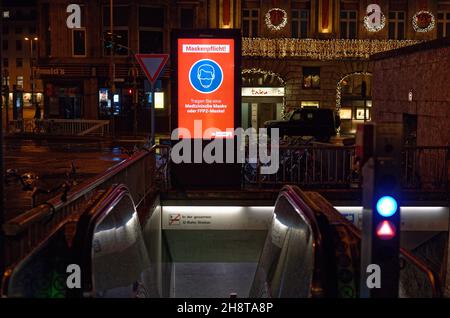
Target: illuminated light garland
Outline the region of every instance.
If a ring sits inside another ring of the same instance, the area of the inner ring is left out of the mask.
[[[422,10],[422,11],[417,12],[412,18],[413,29],[417,32],[424,33],[428,32],[433,30],[435,26],[435,18],[433,14],[431,12]],[[426,14],[430,16],[431,18],[431,20],[427,27],[423,28],[418,25],[418,17],[423,14]]]
[[[283,78],[278,74],[271,71],[264,70],[257,68],[252,68],[250,69],[243,69],[241,73],[242,73],[242,75],[248,74],[252,74],[259,75],[259,74],[276,77],[280,82],[281,85],[285,85],[285,82]]]
[[[370,32],[377,32],[381,30],[385,27],[386,21],[385,15],[382,13],[381,12],[380,24],[376,26],[370,23],[370,19],[372,19],[372,18],[366,15],[364,18],[364,25],[366,29]]]
[[[336,88],[336,108],[337,112],[339,112],[341,107],[342,93],[341,94],[342,85],[341,85],[344,80],[348,77],[355,75],[370,76],[368,75],[372,76],[373,74],[369,72],[352,72],[354,73],[347,74],[338,81]]]
[[[242,55],[245,56],[275,58],[291,58],[291,57],[312,59],[317,60],[360,59],[367,59],[374,54],[408,46],[423,42],[415,40],[373,40],[351,39],[331,39],[327,40],[309,39],[285,38],[242,38]]]
[[[278,31],[282,29],[286,26],[287,22],[287,12],[284,10],[280,8],[271,8],[265,15],[265,21],[266,25],[270,30],[274,31]],[[281,22],[277,25],[274,25],[271,20],[271,12],[273,12],[274,11],[280,11],[283,13],[283,17]]]

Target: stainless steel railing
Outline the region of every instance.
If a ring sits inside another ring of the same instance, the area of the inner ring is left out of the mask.
[[[27,119],[15,120],[9,122],[9,132],[13,134],[18,133],[49,135],[80,136],[99,136],[103,137],[109,135],[109,120],[97,120],[75,119],[45,119],[41,120]]]
[[[327,146],[323,145],[303,146],[288,146],[284,145],[272,150],[279,151],[279,168],[276,174],[266,175],[261,173],[262,162],[253,163],[247,162],[243,166],[244,185],[259,186],[293,184],[309,188],[338,188],[347,187],[360,188],[360,176],[355,159],[355,146]],[[402,152],[402,189],[431,190],[449,190],[450,182],[450,147],[405,147]]]

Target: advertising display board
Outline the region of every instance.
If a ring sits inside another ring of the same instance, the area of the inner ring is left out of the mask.
[[[202,120],[203,129],[208,129],[208,133],[203,137],[207,139],[214,138],[231,138],[234,127],[234,71],[235,67],[234,60],[234,39],[218,39],[178,38],[178,126],[188,129],[193,136],[194,128],[194,120]]]
[[[171,77],[172,81],[171,116],[172,146],[183,140],[192,142],[192,155],[201,157],[201,153],[213,140],[224,140],[224,158],[230,150],[225,149],[225,141],[233,141],[236,137],[233,130],[240,126],[241,84],[241,34],[239,29],[208,29],[206,30],[173,30],[171,42]],[[200,162],[193,160],[190,162],[174,163],[172,171],[173,185],[177,185],[184,187],[207,187],[211,186],[226,187],[236,186],[241,183],[240,165],[235,162],[211,163]],[[218,178],[210,178],[213,174]],[[178,128],[177,132],[173,131]]]

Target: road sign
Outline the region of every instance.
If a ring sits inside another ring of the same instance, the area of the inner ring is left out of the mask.
[[[136,54],[135,56],[151,84],[151,91],[152,101],[154,101],[153,93],[154,89],[154,85],[160,74],[163,68],[167,62],[169,58],[169,54]],[[154,102],[152,102],[151,113],[151,144],[154,145],[155,143],[155,107]]]
[[[138,62],[142,68],[148,79],[151,83],[153,85],[156,81],[169,58],[169,54],[136,54],[135,56]]]

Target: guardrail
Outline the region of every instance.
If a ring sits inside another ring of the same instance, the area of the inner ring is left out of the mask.
[[[170,150],[165,146],[155,146],[150,149],[145,149],[137,152],[127,159],[92,179],[88,180],[68,191],[64,197],[58,196],[37,207],[32,209],[9,221],[3,225],[5,237],[5,255],[6,265],[10,265],[22,258],[44,239],[49,232],[70,217],[84,211],[92,196],[99,190],[104,189],[114,184],[123,184],[127,186],[133,198],[134,202],[138,205],[149,192],[153,190],[166,188],[165,180],[168,180],[168,171],[165,167],[168,160],[164,160],[157,165],[156,161],[157,151],[160,156],[168,156]]]
[[[450,147],[428,147],[420,146],[418,147],[405,147],[403,154],[403,160],[402,179],[403,187],[409,189],[409,188],[434,189],[449,189],[450,181]]]
[[[74,119],[43,119],[41,120],[27,119],[15,120],[9,122],[9,132],[13,134],[20,133],[50,135],[81,136],[99,136],[103,137],[109,135],[109,120],[96,120]]]
[[[262,163],[245,163],[243,168],[244,180],[244,186],[280,186],[286,184],[293,184],[308,188],[361,188],[359,168],[355,162],[355,146],[349,146],[316,145],[300,146],[282,145],[278,147],[279,153],[279,168],[277,173],[269,175],[261,174]],[[404,147],[402,154],[402,165],[401,176],[403,189],[436,190],[449,190],[450,182],[450,147]]]

